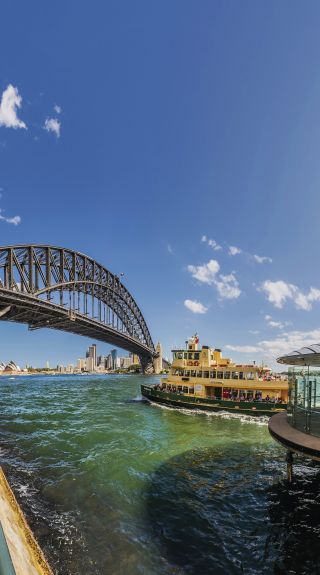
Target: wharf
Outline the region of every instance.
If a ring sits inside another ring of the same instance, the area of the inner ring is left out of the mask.
[[[0,561],[0,575],[4,574],[23,575],[53,575],[53,574],[37,542],[10,487],[1,467],[0,470],[0,529]]]
[[[290,451],[314,458],[312,459],[320,460],[320,437],[305,433],[293,427],[288,421],[287,414],[285,413],[279,413],[272,416],[269,421],[269,431],[273,438],[286,447]]]

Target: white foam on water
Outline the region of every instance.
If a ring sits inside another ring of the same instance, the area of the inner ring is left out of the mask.
[[[204,415],[210,417],[218,417],[222,419],[234,419],[239,420],[243,423],[252,423],[259,426],[267,426],[269,419],[269,417],[265,415],[257,416],[258,415],[253,416],[245,414],[237,413],[232,413],[225,411],[209,411],[197,409],[177,408],[179,407],[170,406],[162,404],[148,400],[152,406],[158,407],[165,410],[178,412],[189,416]]]

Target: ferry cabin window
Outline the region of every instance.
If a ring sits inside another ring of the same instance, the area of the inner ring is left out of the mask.
[[[188,359],[188,354],[186,353],[184,353],[184,358],[185,360]]]
[[[228,371],[224,372],[224,379],[230,379],[230,373],[231,372]]]
[[[189,352],[188,354],[188,358],[189,360],[193,360],[194,358],[194,353],[193,352]]]
[[[203,374],[204,379],[205,378],[209,378],[209,371],[204,371]]]
[[[195,370],[191,370],[191,377],[196,377],[196,371]]]
[[[200,353],[199,352],[195,352],[194,354],[194,358],[195,360],[199,360],[200,356]]]
[[[232,379],[238,379],[239,377],[239,372],[232,372]]]
[[[178,386],[178,391],[181,392],[182,392],[182,386]]]
[[[197,371],[197,376],[195,377],[202,378],[202,371]]]
[[[244,379],[244,373],[243,372],[239,372],[239,379],[242,379],[240,380]]]
[[[195,388],[191,387],[189,389],[189,394],[194,394],[194,389]]]
[[[185,374],[186,377],[190,377],[190,371],[189,370],[185,370],[184,374]]]
[[[212,379],[216,378],[216,371],[210,371],[210,378]]]
[[[188,394],[188,392],[189,388],[187,387],[183,387],[183,393]]]
[[[184,374],[184,370],[180,369],[179,371],[178,369],[178,374],[179,376],[183,376]]]
[[[179,360],[183,359],[183,352],[174,352],[173,356],[175,360],[176,359],[181,359]]]
[[[223,379],[223,372],[222,371],[218,371],[217,374],[217,378],[219,379]]]

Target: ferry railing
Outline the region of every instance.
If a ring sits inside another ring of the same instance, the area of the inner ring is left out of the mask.
[[[10,553],[8,547],[4,532],[0,521],[0,575],[16,575],[16,571],[15,571]]]

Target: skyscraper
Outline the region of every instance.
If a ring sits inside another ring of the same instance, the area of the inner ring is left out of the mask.
[[[96,346],[96,344],[91,344],[93,345],[89,346],[86,356],[89,360],[88,364],[90,365],[90,371],[94,371],[96,369],[97,365]]]
[[[112,363],[112,369],[116,369],[117,365],[117,351],[116,349],[112,349],[111,351]]]

